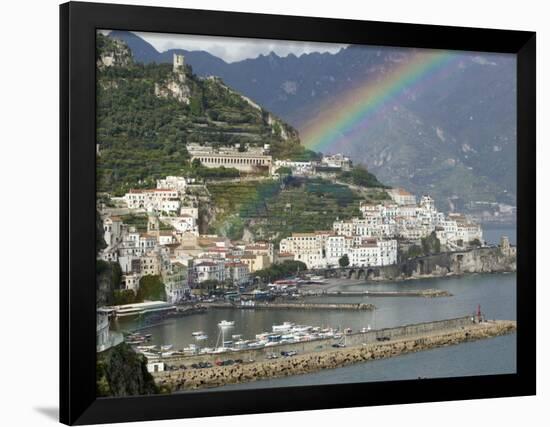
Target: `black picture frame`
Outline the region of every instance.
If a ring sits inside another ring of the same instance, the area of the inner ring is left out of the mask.
[[[60,421],[67,424],[84,424],[304,410],[532,395],[536,393],[535,368],[536,333],[535,280],[535,193],[536,84],[535,80],[536,34],[532,32],[288,16],[134,6],[71,2],[60,5],[60,319]],[[517,352],[517,374],[283,388],[278,389],[196,393],[120,398],[96,398],[95,331],[96,324],[95,283],[95,43],[97,29],[113,29],[135,31],[329,42],[509,53],[517,54],[517,153],[518,165]]]

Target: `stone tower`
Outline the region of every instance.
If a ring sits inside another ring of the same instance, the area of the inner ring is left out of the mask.
[[[173,72],[176,73],[183,72],[183,70],[185,63],[184,55],[174,53],[173,56]]]
[[[154,234],[158,236],[158,235],[160,231],[160,225],[159,221],[158,216],[155,212],[148,214],[148,218],[147,231],[150,234]]]

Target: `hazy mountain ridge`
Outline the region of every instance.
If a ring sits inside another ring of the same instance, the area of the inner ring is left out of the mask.
[[[461,53],[459,58],[448,67],[445,78],[431,80],[401,95],[395,107],[384,110],[383,119],[374,120],[360,132],[360,140],[330,148],[351,155],[355,161],[365,163],[380,179],[389,184],[404,186],[416,192],[429,191],[437,197],[441,207],[447,198],[455,201],[448,206],[479,200],[515,203],[516,147],[515,60],[512,56],[471,53]],[[111,36],[126,40],[137,61],[150,62],[169,62],[173,52],[182,52],[197,75],[218,75],[229,85],[275,113],[299,130],[342,93],[364,81],[382,78],[410,54],[411,50],[362,46],[351,46],[335,54],[310,53],[298,57],[292,55],[282,58],[273,53],[230,64],[206,52],[175,50],[159,53],[152,46],[133,34],[117,32]]]

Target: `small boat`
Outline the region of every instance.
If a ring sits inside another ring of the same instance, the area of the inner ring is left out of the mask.
[[[206,334],[202,331],[194,331],[196,332],[192,332],[192,336],[198,336]]]
[[[235,323],[236,322],[232,321],[223,320],[218,323],[218,326],[223,327],[235,326],[234,325]]]
[[[234,340],[238,340],[242,338],[242,335],[238,334],[234,334],[236,335],[232,335],[232,339]]]
[[[294,323],[290,322],[285,322],[281,325],[273,325],[272,327],[272,331],[275,332],[285,332],[290,330],[294,325]]]
[[[346,328],[344,331],[345,334],[350,334],[352,333],[352,329],[350,328]]]
[[[202,335],[196,335],[195,338],[197,340],[204,340],[208,339],[208,335],[204,334]]]
[[[173,347],[173,345],[172,344],[169,344],[165,345],[161,345],[160,349],[162,350],[160,351],[167,351],[172,349]]]
[[[156,345],[149,345],[143,346],[143,345],[141,346],[137,346],[137,350],[140,351],[147,351],[156,349]]]

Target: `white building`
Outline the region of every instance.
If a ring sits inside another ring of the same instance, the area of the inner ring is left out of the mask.
[[[250,274],[248,266],[246,263],[238,262],[226,262],[225,265],[225,276],[227,279],[231,279],[234,284],[240,286],[248,283],[250,279]]]
[[[215,280],[221,282],[225,280],[225,266],[223,261],[219,262],[207,261],[203,261],[194,266],[197,282],[197,283],[201,283],[208,280]]]
[[[394,202],[400,205],[416,205],[416,197],[411,193],[402,188],[391,188],[393,189],[387,190],[387,192]]]
[[[158,189],[133,189],[128,193],[125,194],[124,199],[129,209],[137,209],[154,210],[168,212],[178,212],[180,208],[181,204],[178,191],[173,189]]]
[[[217,168],[222,166],[228,168],[234,168],[240,171],[252,173],[266,171],[271,174],[272,166],[272,156],[265,153],[267,148],[253,147],[247,146],[242,152],[239,147],[225,147],[215,148],[211,145],[201,145],[193,143],[187,145],[187,149],[191,156],[191,161],[198,160],[204,166],[208,168]]]
[[[292,172],[293,175],[304,176],[312,175],[314,172],[314,166],[312,162],[303,162],[287,160],[275,160],[272,172],[274,174],[276,174],[278,169],[282,167],[289,168]]]
[[[348,256],[350,261],[350,266],[355,267],[359,267],[382,266],[395,264],[397,261],[397,240],[381,240],[368,238],[363,240],[359,245],[350,248]]]
[[[175,190],[183,194],[187,188],[188,184],[194,184],[197,180],[194,178],[174,176],[167,176],[166,178],[157,180],[157,189],[170,189]]]
[[[321,165],[332,168],[338,168],[343,170],[347,170],[351,169],[352,163],[349,157],[347,157],[340,153],[336,154],[323,156],[321,160]]]

